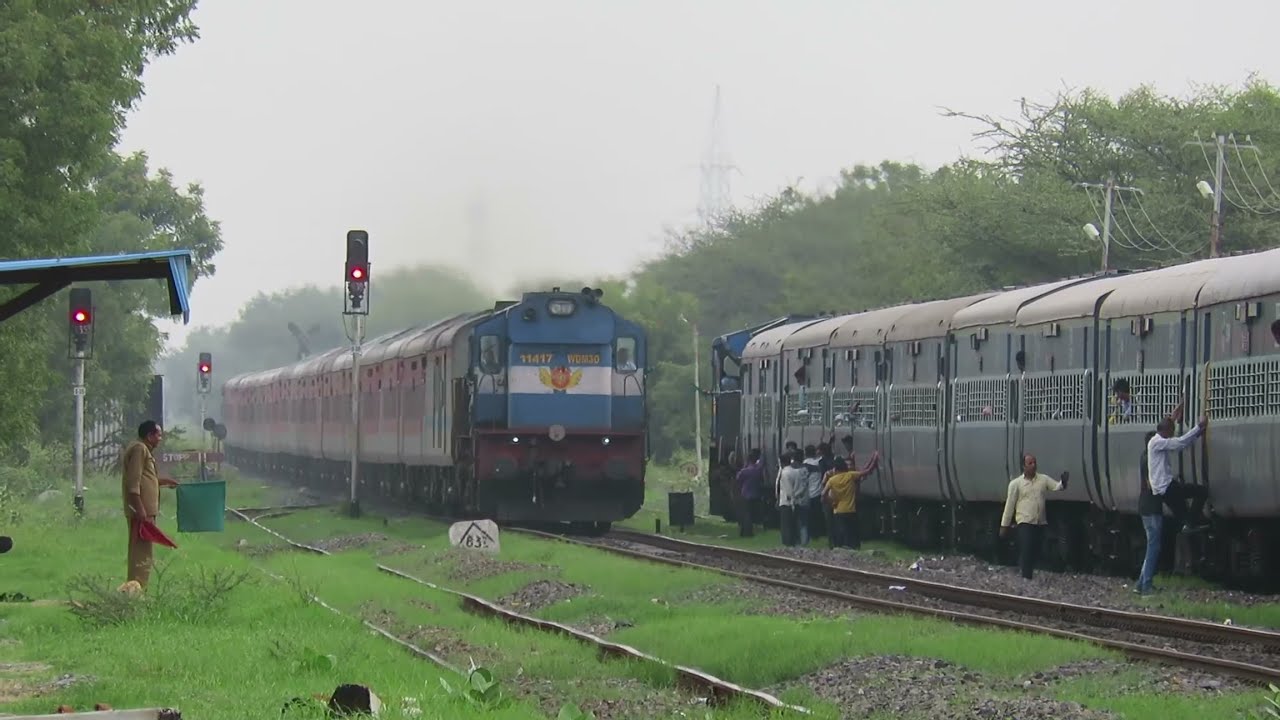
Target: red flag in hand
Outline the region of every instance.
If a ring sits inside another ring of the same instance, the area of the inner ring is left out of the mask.
[[[135,538],[141,541],[156,543],[164,545],[173,548],[177,548],[176,544],[168,537],[152,522],[145,520],[139,521],[136,517],[131,519],[132,531]]]

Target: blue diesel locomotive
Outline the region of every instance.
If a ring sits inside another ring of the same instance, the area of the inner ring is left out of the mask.
[[[512,522],[566,522],[601,530],[634,514],[642,504],[647,456],[646,333],[601,302],[603,291],[586,288],[576,293],[553,290],[525,293],[519,302],[502,301],[489,310],[464,314],[377,337],[365,344],[360,369],[359,483],[361,497],[378,496],[413,504],[434,512]],[[222,386],[229,461],[248,471],[303,484],[345,488],[349,480],[351,429],[351,353],[342,347],[288,366],[234,376]]]

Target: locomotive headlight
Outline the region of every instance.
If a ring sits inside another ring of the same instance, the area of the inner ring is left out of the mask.
[[[517,444],[521,441],[520,440],[518,436],[513,436],[509,441],[513,444]]]
[[[556,316],[566,316],[572,314],[575,308],[575,303],[573,300],[561,299],[549,301],[547,308],[550,314]]]
[[[611,442],[609,437],[603,437],[601,442],[603,446],[608,446]]]

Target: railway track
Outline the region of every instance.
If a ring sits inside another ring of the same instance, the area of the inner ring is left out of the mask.
[[[1280,668],[1274,667],[1280,644],[1280,633],[1213,624],[1208,622],[1061,603],[817,563],[729,547],[702,544],[640,532],[616,530],[599,539],[579,538],[514,526],[509,531],[593,547],[613,553],[666,564],[714,571],[725,575],[843,601],[853,607],[883,613],[923,615],[970,625],[1025,631],[1083,641],[1122,652],[1127,656],[1224,674],[1259,684],[1280,683]],[[1182,649],[1168,647],[1167,640],[1178,640]],[[862,594],[849,592],[855,586]]]
[[[587,538],[517,526],[503,526],[505,531],[588,546],[642,560],[717,572],[724,575],[842,601],[855,608],[882,613],[922,615],[973,626],[1002,628],[1072,639],[1119,651],[1129,657],[1218,673],[1258,684],[1280,683],[1276,659],[1280,654],[1280,633],[1195,620],[1064,603],[796,559],[732,547],[705,544],[643,532],[615,529],[603,537]],[[266,531],[302,549],[320,550],[296,543],[259,524]],[[252,508],[268,518],[283,508]],[[432,520],[448,524],[458,519],[430,516]],[[1168,640],[1179,641],[1181,648],[1169,647]]]
[[[611,642],[564,624],[520,614],[481,597],[432,583],[379,563],[374,564],[379,571],[458,597],[464,609],[476,614],[499,618],[506,622],[547,632],[565,635],[596,647],[602,657],[626,658],[673,668],[676,674],[678,685],[686,689],[706,693],[713,705],[732,699],[747,699],[771,709],[785,709],[805,715],[811,714],[807,708],[785,703],[766,693],[737,685],[691,667],[675,665],[627,646]],[[334,554],[324,549],[296,541],[260,523],[258,519],[272,516],[285,508],[227,508],[227,512],[299,550],[322,555]],[[461,672],[442,658],[402,640],[386,630],[363,620],[364,625],[420,656],[455,672]],[[335,613],[344,614],[313,595],[312,600]],[[306,508],[323,507],[323,505],[313,505]],[[289,511],[304,508],[294,506]]]
[[[1252,645],[1270,653],[1280,653],[1280,633],[1198,620],[1080,605],[954,585],[904,576],[830,565],[742,549],[704,544],[640,532],[619,530],[609,533],[609,538],[657,547],[677,552],[690,552],[744,560],[773,568],[796,568],[853,584],[881,588],[892,586],[904,588],[904,592],[954,603],[994,610],[1002,610],[1097,627],[1120,629],[1156,636],[1207,643]]]

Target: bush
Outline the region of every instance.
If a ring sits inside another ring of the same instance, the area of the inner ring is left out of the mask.
[[[250,580],[249,572],[230,568],[211,569],[198,565],[195,571],[183,574],[169,574],[169,562],[155,567],[147,592],[138,595],[122,592],[116,582],[101,576],[77,575],[68,584],[71,612],[89,625],[98,627],[124,624],[143,619],[170,620],[188,624],[206,622],[224,613],[235,589]]]
[[[70,447],[56,442],[44,445],[28,444],[17,453],[17,457],[0,457],[0,516],[10,525],[21,523],[21,507],[43,492],[57,488],[69,476],[73,458]]]

